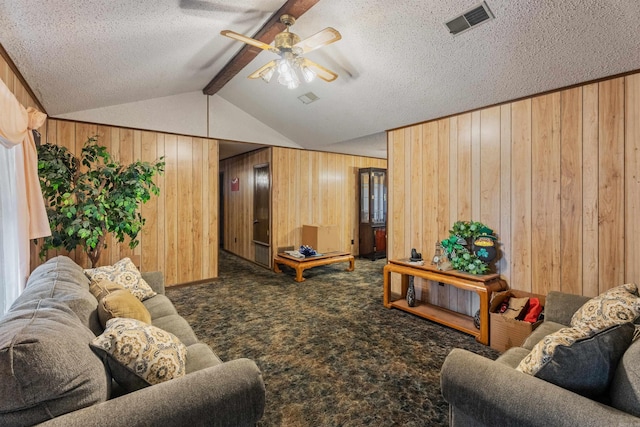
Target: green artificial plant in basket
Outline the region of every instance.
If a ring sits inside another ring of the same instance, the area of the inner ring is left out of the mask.
[[[140,212],[140,205],[147,202],[152,195],[159,195],[159,188],[153,181],[154,175],[163,173],[165,164],[162,158],[154,163],[138,161],[125,165],[112,158],[105,147],[97,144],[97,136],[92,136],[85,142],[79,158],[70,153],[66,147],[50,144],[44,144],[38,147],[38,170],[42,192],[45,199],[52,235],[44,239],[39,256],[44,257],[49,249],[63,248],[69,252],[79,247],[86,252],[91,263],[95,267],[106,244],[105,238],[108,233],[112,233],[116,241],[123,242],[127,235],[130,239],[129,246],[134,249],[139,243],[138,234],[145,222]]]
[[[472,274],[484,274],[490,271],[489,263],[486,257],[479,257],[472,249],[473,242],[482,237],[491,240],[496,240],[496,237],[492,229],[480,222],[466,221],[456,221],[449,233],[449,237],[441,241],[444,251],[450,261],[453,268],[460,271]],[[479,252],[483,256],[488,250],[481,248]]]

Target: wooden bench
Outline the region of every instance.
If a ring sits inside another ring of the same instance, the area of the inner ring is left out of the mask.
[[[293,268],[296,272],[295,282],[304,282],[303,271],[310,268],[341,262],[349,262],[349,266],[346,271],[353,271],[355,267],[354,261],[354,256],[347,252],[335,251],[337,252],[329,252],[321,255],[302,258],[298,258],[284,253],[277,254],[274,258],[274,270],[277,274],[282,272],[278,265],[285,265]]]

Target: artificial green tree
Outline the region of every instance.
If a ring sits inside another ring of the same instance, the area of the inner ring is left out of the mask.
[[[130,237],[129,247],[134,248],[140,243],[137,237],[145,221],[140,212],[140,205],[147,202],[152,195],[159,195],[159,188],[153,180],[154,176],[164,173],[163,157],[154,162],[136,161],[126,166],[112,158],[105,147],[97,144],[97,136],[93,136],[86,141],[78,158],[64,147],[51,144],[44,144],[38,147],[38,169],[42,191],[52,232],[51,236],[44,238],[39,256],[44,257],[49,249],[65,248],[68,252],[79,247],[86,252],[92,266],[96,266],[103,250],[106,246],[106,234],[112,233],[116,241],[123,242],[126,236]]]

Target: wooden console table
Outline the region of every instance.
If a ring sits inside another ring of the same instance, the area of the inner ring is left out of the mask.
[[[355,263],[354,256],[347,252],[335,251],[337,252],[330,252],[317,256],[302,258],[297,258],[284,253],[279,253],[274,259],[274,270],[277,274],[282,272],[278,265],[286,265],[295,269],[296,273],[295,281],[300,282],[305,280],[302,275],[304,270],[315,267],[325,265],[341,262],[349,262],[349,266],[346,271],[353,271],[355,267]]]
[[[394,307],[475,336],[477,341],[485,345],[489,345],[489,304],[491,293],[507,289],[506,282],[499,278],[499,274],[477,275],[467,274],[456,270],[446,271],[439,271],[435,266],[410,264],[408,258],[398,260],[389,260],[383,270],[384,305],[388,308]],[[475,326],[472,317],[421,301],[416,301],[415,307],[409,307],[406,300],[409,276],[413,276],[475,292],[480,296],[480,331]],[[391,301],[391,273],[397,273],[401,275],[401,299]]]

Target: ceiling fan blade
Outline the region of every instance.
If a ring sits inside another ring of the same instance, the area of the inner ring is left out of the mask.
[[[276,62],[277,61],[273,60],[266,64],[261,67],[257,70],[248,76],[248,78],[254,79],[263,77],[260,75],[263,71],[271,67],[275,67],[276,66]]]
[[[256,47],[260,48],[264,50],[268,50],[273,52],[278,53],[277,49],[270,45],[260,41],[243,35],[229,30],[221,30],[221,35],[237,40]]]
[[[334,81],[338,76],[337,74],[322,66],[316,63],[305,58],[304,60],[304,64],[311,69],[316,73],[317,77],[325,81],[330,82]]]
[[[328,27],[315,34],[297,43],[296,43],[295,47],[300,47],[303,54],[324,46],[328,45],[337,41],[341,39],[341,35],[338,31],[330,27]]]

